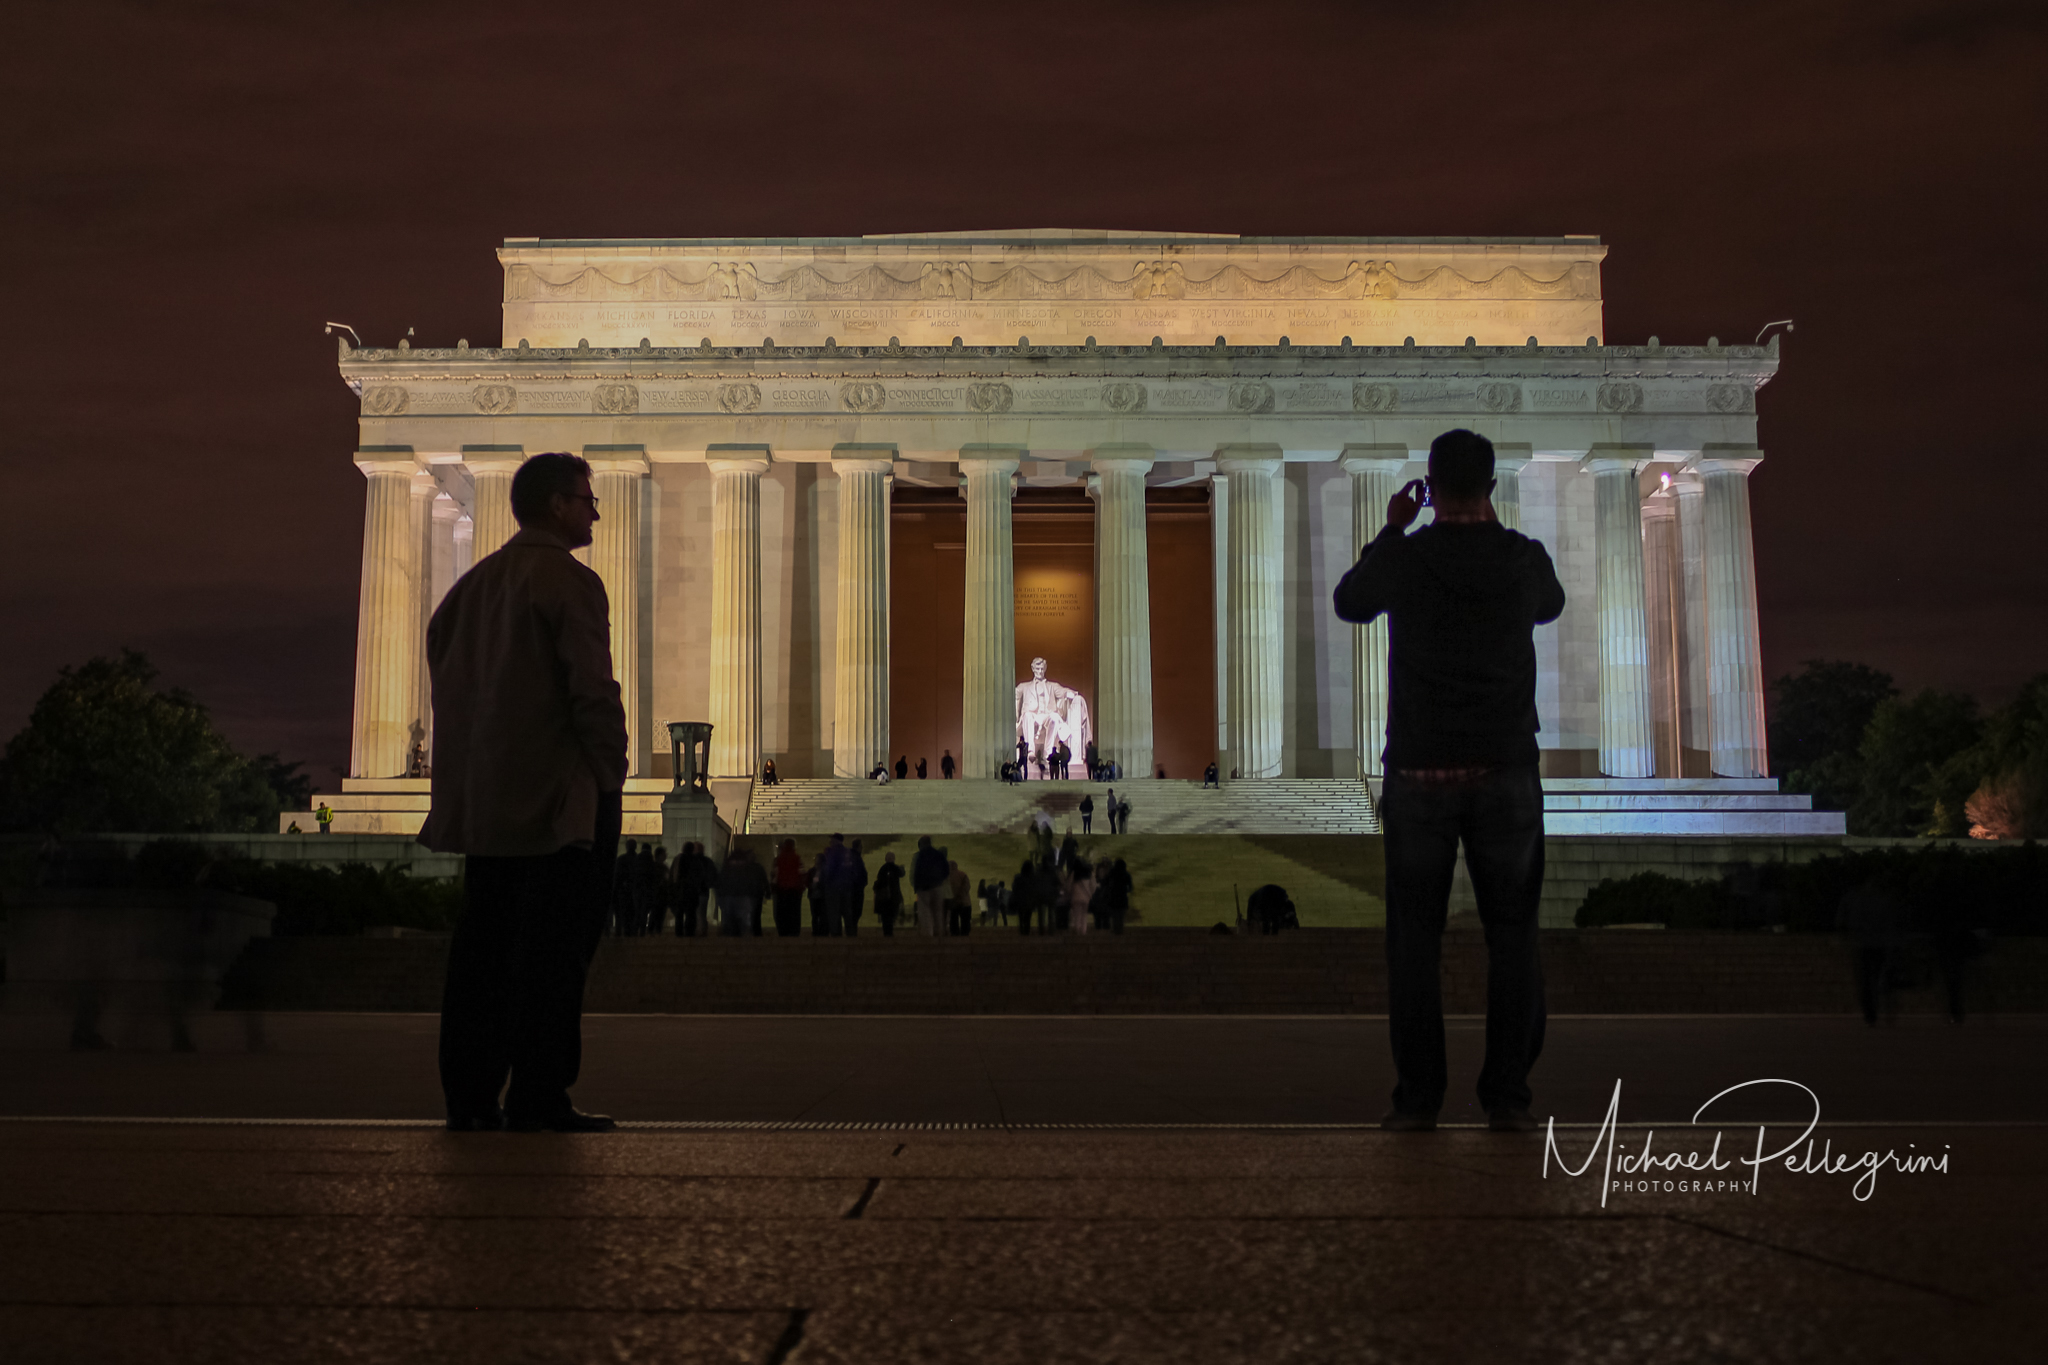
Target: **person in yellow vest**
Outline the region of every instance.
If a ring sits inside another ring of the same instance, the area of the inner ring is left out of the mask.
[[[314,815],[322,835],[329,834],[333,815],[331,808],[323,800],[316,808]]]

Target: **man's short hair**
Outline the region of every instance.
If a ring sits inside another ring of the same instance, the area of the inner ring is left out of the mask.
[[[582,457],[560,452],[537,454],[521,464],[513,478],[510,497],[514,518],[522,526],[541,520],[547,515],[551,498],[556,495],[572,496],[577,493],[578,480],[590,477],[590,466]]]
[[[1468,499],[1487,495],[1494,480],[1495,456],[1492,443],[1485,437],[1466,429],[1454,429],[1440,435],[1432,442],[1428,464],[1432,490],[1438,495],[1459,499]]]

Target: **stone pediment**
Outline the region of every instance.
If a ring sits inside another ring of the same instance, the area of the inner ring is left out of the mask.
[[[773,336],[784,344],[819,345],[828,337],[857,346],[895,337],[910,345],[1006,345],[1025,335],[1047,344],[1207,344],[1220,335],[1238,343],[1272,343],[1284,335],[1304,344],[1430,342],[1577,342],[1602,331],[1599,271],[1605,248],[1592,238],[1478,242],[1387,242],[1368,238],[1286,242],[1221,236],[1032,235],[862,238],[838,244],[747,242],[508,242],[503,249],[505,341],[550,346],[575,342],[745,345]]]

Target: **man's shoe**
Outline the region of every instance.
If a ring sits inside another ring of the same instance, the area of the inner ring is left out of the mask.
[[[501,1110],[493,1109],[485,1112],[450,1112],[447,1121],[447,1130],[453,1132],[491,1132],[503,1130],[506,1121]]]
[[[1435,1130],[1437,1119],[1435,1112],[1404,1111],[1397,1109],[1388,1112],[1380,1121],[1380,1128],[1392,1132],[1429,1132]]]
[[[1541,1126],[1526,1107],[1514,1106],[1502,1106],[1489,1111],[1489,1130],[1495,1132],[1524,1133],[1537,1131]]]
[[[507,1117],[505,1126],[509,1131],[518,1132],[598,1133],[615,1131],[617,1122],[608,1116],[584,1113],[572,1108],[550,1117]]]

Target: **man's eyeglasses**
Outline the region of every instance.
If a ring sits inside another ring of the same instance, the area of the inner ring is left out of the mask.
[[[588,502],[593,511],[597,510],[599,503],[598,497],[591,495],[572,494],[561,495],[574,500],[580,500]]]

